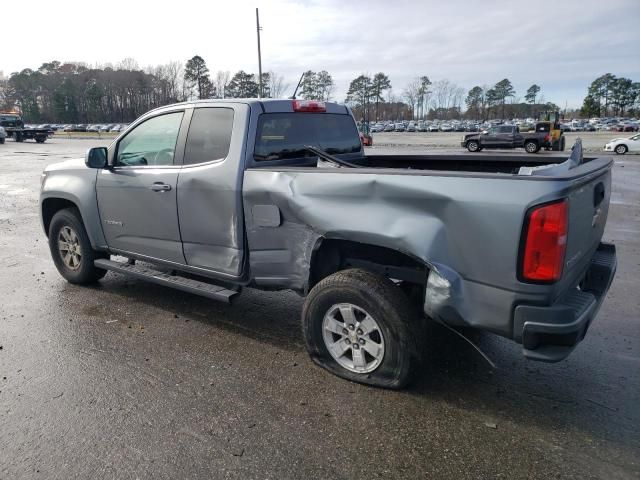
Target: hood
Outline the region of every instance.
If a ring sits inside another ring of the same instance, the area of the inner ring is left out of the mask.
[[[84,158],[76,158],[52,164],[46,167],[44,171],[47,172],[53,171],[68,170],[77,170],[81,169],[84,170],[88,168],[85,164]]]

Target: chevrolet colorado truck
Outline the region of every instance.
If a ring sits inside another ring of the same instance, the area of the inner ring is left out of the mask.
[[[421,359],[426,320],[431,319],[455,329],[470,327],[495,333],[521,344],[525,358],[544,361],[561,361],[581,341],[607,293],[616,268],[615,247],[601,242],[611,194],[611,158],[583,158],[579,142],[569,157],[437,155],[365,155],[352,114],[344,105],[302,100],[247,100],[233,99],[182,103],[150,111],[128,127],[108,148],[91,148],[84,158],[47,166],[42,176],[40,215],[55,266],[67,281],[78,284],[95,282],[111,271],[230,303],[245,287],[269,290],[291,289],[306,297],[302,312],[302,330],[310,356],[319,365],[344,378],[381,387],[401,388]]]
[[[552,141],[549,129],[549,122],[540,122],[536,127],[535,131],[529,132],[521,132],[517,126],[501,125],[492,127],[487,130],[482,132],[463,135],[461,142],[461,146],[468,149],[471,152],[479,152],[485,149],[505,149],[524,148],[527,153],[536,153],[542,148],[551,149],[552,145]],[[565,138],[561,135],[558,150],[565,151]]]

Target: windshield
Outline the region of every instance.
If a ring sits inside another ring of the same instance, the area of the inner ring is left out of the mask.
[[[310,113],[273,113],[260,115],[254,157],[257,161],[297,158],[308,156],[315,156],[304,149],[305,145],[313,146],[333,155],[351,153],[357,153],[361,151],[361,145],[358,132],[355,123],[350,115],[342,114]]]

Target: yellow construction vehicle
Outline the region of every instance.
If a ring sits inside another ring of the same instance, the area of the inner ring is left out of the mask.
[[[565,151],[566,140],[560,127],[560,113],[557,111],[543,111],[538,114],[536,126],[536,132],[548,132],[549,136],[549,140],[545,148],[546,150],[561,151]]]

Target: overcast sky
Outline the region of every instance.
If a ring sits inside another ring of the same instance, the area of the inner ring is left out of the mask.
[[[221,70],[257,72],[255,6],[261,9],[263,71],[272,70],[284,75],[293,90],[302,70],[329,70],[337,84],[335,97],[342,102],[350,80],[362,73],[387,72],[395,93],[400,95],[406,84],[416,76],[427,75],[433,81],[447,78],[467,90],[476,85],[492,85],[507,76],[521,98],[532,82],[542,86],[544,98],[560,105],[580,106],[589,82],[606,72],[640,81],[640,0],[535,0],[526,2],[511,0],[415,0],[357,1],[341,0],[303,1],[284,0],[258,1],[230,0],[222,1],[109,0],[102,2],[71,0],[53,3],[49,0],[29,0],[26,13],[3,22],[0,68],[6,75],[24,68],[37,68],[46,60],[79,61],[91,64],[116,63],[126,57],[135,58],[142,67],[175,60],[184,61],[197,53],[205,59],[211,71]]]

